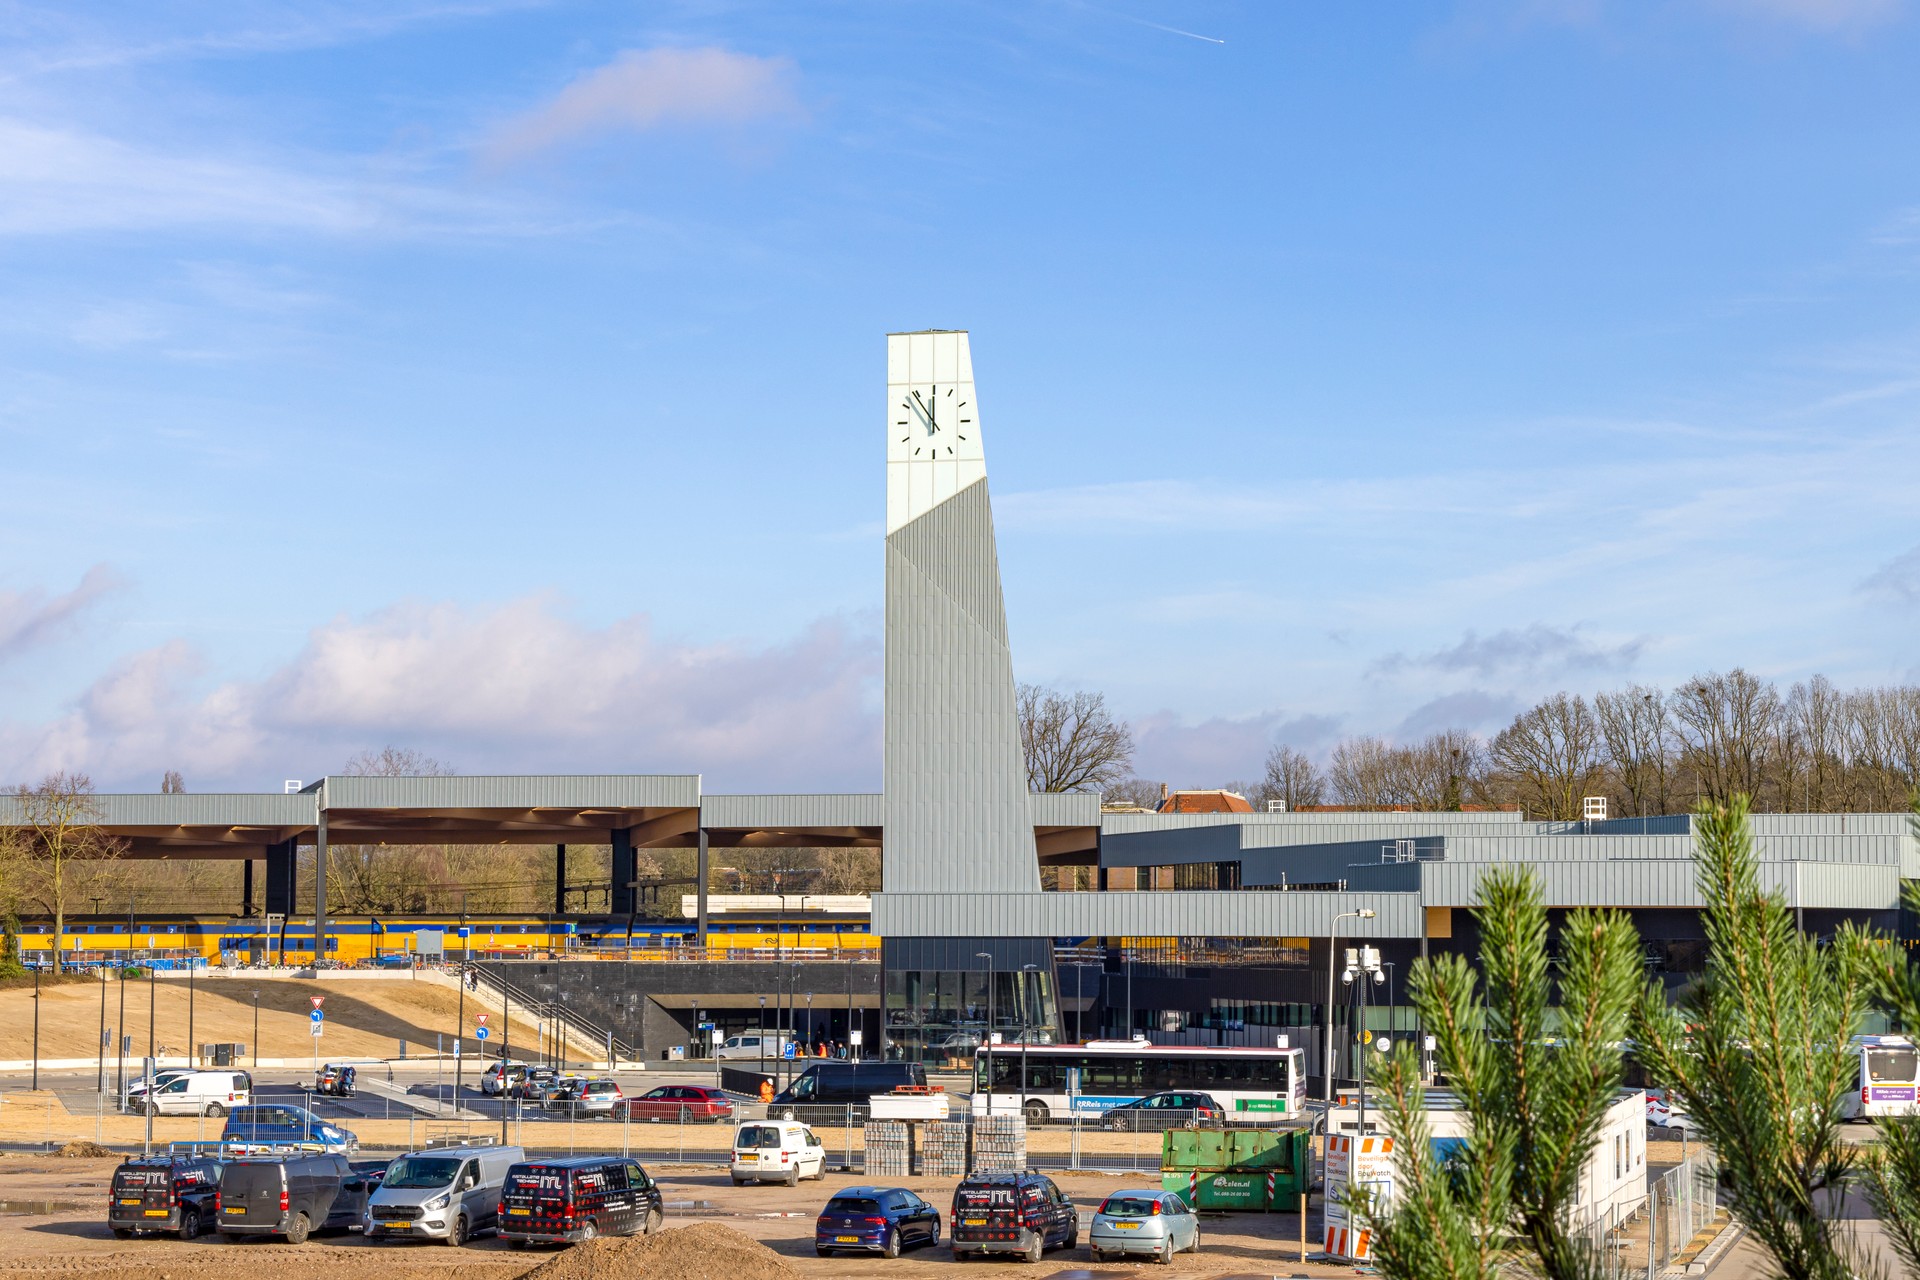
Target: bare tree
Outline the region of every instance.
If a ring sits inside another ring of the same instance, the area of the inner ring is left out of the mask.
[[[1522,713],[1493,739],[1489,751],[1492,767],[1530,814],[1552,820],[1570,820],[1580,816],[1583,796],[1592,793],[1603,775],[1597,722],[1584,698],[1558,693]]]
[[[1326,781],[1310,757],[1290,746],[1278,745],[1271,749],[1266,759],[1264,776],[1250,796],[1256,807],[1264,809],[1270,801],[1281,801],[1290,812],[1321,804],[1326,791]]]
[[[1070,792],[1103,791],[1129,777],[1134,746],[1129,726],[1112,718],[1102,694],[1081,691],[1070,694],[1023,683],[1017,689],[1017,705],[1030,789],[1037,792]]]
[[[1671,780],[1672,738],[1665,693],[1657,689],[1635,684],[1623,690],[1596,695],[1594,714],[1626,814],[1641,816],[1667,813]]]
[[[38,904],[53,920],[56,945],[63,934],[68,903],[85,898],[88,890],[108,878],[113,863],[122,856],[123,844],[100,829],[100,815],[92,782],[85,774],[54,772],[35,785],[12,788],[9,821],[14,830],[12,840],[24,848],[22,897]]]
[[[1403,803],[1397,790],[1399,780],[1394,749],[1385,739],[1370,734],[1340,741],[1330,755],[1326,780],[1338,803],[1354,807],[1377,808]]]
[[[1774,687],[1737,668],[1727,673],[1708,673],[1690,680],[1672,694],[1671,708],[1682,744],[1682,761],[1700,797],[1718,804],[1730,803],[1734,795],[1756,795],[1765,783],[1769,753],[1782,704]]]
[[[1482,747],[1479,741],[1470,734],[1453,730],[1444,730],[1432,734],[1417,743],[1396,749],[1393,754],[1393,791],[1399,798],[1397,802],[1425,810],[1460,810],[1467,790],[1480,771]]]
[[[1102,791],[1103,805],[1154,809],[1162,797],[1163,783],[1137,777],[1132,777],[1110,785]]]
[[[177,770],[167,770],[163,776],[160,789],[162,794],[183,794],[185,790],[183,775]]]
[[[369,914],[428,910],[437,895],[452,880],[446,847],[425,845],[377,845],[329,844],[327,874],[338,912],[349,914]],[[454,769],[415,749],[391,746],[361,752],[347,761],[341,772],[347,776],[374,777],[421,777],[452,776]]]

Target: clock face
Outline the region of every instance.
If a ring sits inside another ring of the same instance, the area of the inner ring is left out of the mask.
[[[971,387],[953,384],[927,383],[906,385],[892,407],[895,455],[906,460],[950,460],[963,450],[973,429],[973,410],[970,403]]]

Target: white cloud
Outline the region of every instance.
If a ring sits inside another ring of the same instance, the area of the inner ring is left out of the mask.
[[[180,768],[197,789],[270,787],[281,776],[314,776],[370,745],[400,742],[454,763],[464,772],[700,772],[714,788],[869,788],[878,785],[878,721],[866,688],[879,672],[877,645],[860,631],[840,622],[820,622],[790,643],[762,648],[662,640],[643,615],[592,628],[567,619],[545,598],[528,598],[481,611],[442,603],[403,603],[366,618],[340,618],[315,629],[301,651],[267,677],[194,692],[201,661],[191,647],[176,641],[132,656],[100,679],[59,720],[43,725],[0,725],[0,775],[27,778],[57,768],[81,768],[106,785],[145,785],[164,768]]]
[[[1639,638],[1607,642],[1587,637],[1579,625],[1563,628],[1537,622],[1522,628],[1506,628],[1484,636],[1470,629],[1459,642],[1418,656],[1396,651],[1373,662],[1369,673],[1388,675],[1415,668],[1454,674],[1468,672],[1483,676],[1502,674],[1549,676],[1582,671],[1623,672],[1630,668],[1645,648],[1646,640]]]
[[[73,590],[49,597],[42,590],[0,591],[0,663],[51,644],[69,631],[84,613],[103,598],[125,585],[120,575],[106,565],[96,565],[88,570]]]
[[[790,59],[758,57],[713,47],[687,49],[665,48],[625,51],[610,64],[580,76],[545,104],[498,129],[486,155],[494,165],[510,164],[549,149],[597,135],[618,132],[645,132],[672,125],[742,125],[754,121],[799,119],[805,112],[794,91],[795,69]]]
[[[1860,583],[1860,589],[1867,594],[1882,596],[1907,605],[1920,604],[1920,544],[1886,562]]]

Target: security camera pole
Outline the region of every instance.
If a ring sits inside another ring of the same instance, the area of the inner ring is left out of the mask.
[[[1369,975],[1376,986],[1385,980],[1378,948],[1363,946],[1345,949],[1346,966],[1341,980],[1350,986],[1354,985],[1356,976],[1362,978],[1355,991],[1356,1022],[1360,1029],[1355,1041],[1361,1045],[1358,1054],[1358,1135],[1365,1136],[1367,1106],[1366,1087],[1367,1048],[1365,1018],[1367,985],[1365,979]]]
[[[1373,908],[1361,908],[1355,911],[1338,913],[1330,926],[1329,943],[1329,979],[1327,1009],[1327,1030],[1325,1052],[1325,1064],[1326,1072],[1324,1098],[1330,1104],[1334,1097],[1335,1052],[1335,1011],[1337,962],[1340,953],[1336,944],[1338,923],[1345,918],[1372,919],[1376,914]]]

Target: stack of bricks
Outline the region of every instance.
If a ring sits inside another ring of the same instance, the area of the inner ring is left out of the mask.
[[[1008,1173],[1025,1172],[1027,1165],[1027,1138],[1025,1117],[1017,1114],[983,1116],[975,1118],[973,1133],[973,1171],[984,1173]]]
[[[924,1128],[925,1138],[922,1150],[923,1175],[929,1177],[954,1178],[963,1177],[967,1171],[967,1125],[965,1121],[941,1121],[927,1124]]]
[[[865,1124],[863,1150],[863,1173],[870,1177],[894,1179],[911,1176],[911,1142],[908,1124],[898,1121],[870,1121]]]

